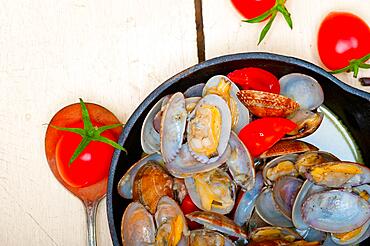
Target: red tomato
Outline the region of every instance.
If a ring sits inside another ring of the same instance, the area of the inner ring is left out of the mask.
[[[232,3],[241,15],[248,19],[251,19],[261,15],[270,9],[275,5],[276,0],[231,0]]]
[[[73,187],[85,187],[94,184],[108,176],[111,161],[114,150],[114,148],[107,144],[95,141],[90,142],[89,144],[77,158],[76,160],[69,165],[69,161],[74,152],[81,141],[82,137],[76,133],[64,132],[56,144],[56,163],[58,171],[63,180],[69,185]],[[102,133],[101,135],[117,142],[117,139],[109,130]],[[66,127],[83,128],[83,124],[82,121]],[[98,124],[93,123],[94,126]]]
[[[239,133],[239,137],[248,149],[252,156],[257,157],[265,151],[270,148],[283,137],[286,133],[290,132],[296,128],[296,124],[288,119],[282,118],[270,118],[266,117],[253,121],[244,127]]]
[[[370,53],[370,29],[364,21],[355,15],[343,12],[332,12],[324,19],[319,29],[318,36],[318,49],[321,60],[328,69],[335,70],[346,67],[351,59],[359,59]]]
[[[189,195],[186,195],[182,202],[181,207],[181,209],[185,215],[195,211],[199,211],[199,210],[195,204],[194,204]],[[191,221],[187,219],[188,227],[192,230],[193,230],[201,228],[201,225],[195,222]]]
[[[245,90],[250,89],[278,94],[280,93],[280,85],[278,79],[271,73],[265,70],[259,68],[253,67],[250,67],[236,70],[228,74],[227,77],[231,79],[235,83],[240,86]]]

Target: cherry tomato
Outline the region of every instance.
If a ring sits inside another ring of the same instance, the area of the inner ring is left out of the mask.
[[[319,29],[318,36],[318,49],[320,58],[324,65],[331,70],[335,70],[346,67],[351,59],[359,59],[370,53],[370,29],[364,21],[355,15],[343,12],[332,12],[324,19]]]
[[[248,149],[252,156],[257,157],[265,151],[270,148],[283,137],[286,133],[290,132],[296,128],[296,124],[288,119],[282,118],[270,118],[266,117],[253,121],[244,127],[239,133],[239,137]]]
[[[195,211],[199,211],[199,210],[195,204],[194,204],[189,195],[186,195],[182,202],[181,207],[181,209],[185,215]],[[192,230],[193,230],[201,228],[201,225],[195,222],[191,221],[187,219],[188,227]]]
[[[64,132],[56,144],[56,163],[59,174],[67,184],[73,187],[85,187],[94,184],[108,176],[111,161],[114,150],[114,148],[107,144],[95,141],[90,142],[89,144],[76,159],[69,166],[69,161],[74,152],[82,139],[81,135],[69,132]],[[117,138],[109,130],[102,133],[101,135],[117,142]],[[66,127],[83,128],[83,123],[82,121]],[[100,126],[93,122],[94,126]]]
[[[270,9],[275,5],[276,0],[231,0],[232,3],[241,15],[248,19],[251,19],[261,15]]]
[[[233,82],[240,86],[245,90],[250,89],[278,94],[280,93],[280,85],[278,79],[271,73],[265,70],[259,68],[253,67],[250,67],[241,69],[232,72],[227,75]]]

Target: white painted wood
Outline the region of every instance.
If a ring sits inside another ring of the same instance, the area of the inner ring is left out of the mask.
[[[226,54],[254,51],[265,51],[297,57],[310,61],[321,66],[323,66],[319,58],[317,50],[317,32],[320,24],[326,14],[332,11],[346,11],[354,13],[370,24],[370,1],[368,0],[293,0],[287,0],[286,6],[292,14],[293,24],[293,30],[290,29],[282,16],[278,16],[275,20],[268,34],[259,46],[257,45],[259,34],[266,23],[252,24],[241,22],[242,18],[234,8],[230,0],[203,0],[203,14],[206,55],[207,59]],[[370,88],[361,86],[357,79],[353,79],[352,74],[341,74],[336,76],[343,81],[351,85],[366,91],[370,92]],[[364,76],[370,77],[370,70],[359,72],[359,77]]]
[[[79,97],[105,106],[117,115],[120,120],[125,121],[142,100],[156,87],[166,79],[197,62],[196,38],[193,1],[185,0],[159,0],[153,1],[141,0],[0,0],[0,9],[0,178],[0,245],[86,245],[86,230],[84,209],[81,202],[62,187],[53,176],[44,157],[44,136],[46,128],[43,124],[48,122],[55,113],[64,106],[78,101]],[[106,215],[105,201],[99,206],[97,232],[99,245],[111,245]]]

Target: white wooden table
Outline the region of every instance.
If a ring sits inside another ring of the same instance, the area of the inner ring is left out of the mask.
[[[0,160],[0,245],[86,245],[85,215],[82,203],[63,188],[52,175],[44,156],[44,137],[46,128],[43,124],[48,122],[55,113],[64,106],[76,102],[80,96],[86,101],[95,102],[108,108],[124,121],[150,92],[162,82],[176,73],[198,62],[194,0],[123,0],[31,0],[0,0],[0,8]],[[261,45],[256,47],[258,34],[264,24],[248,24],[240,22],[241,18],[233,8],[229,0],[202,0],[205,44],[205,58],[210,58],[225,54],[250,51],[267,51],[299,57],[320,65],[316,47],[316,32],[321,19],[331,10],[346,10],[359,15],[369,24],[370,18],[370,0],[309,0],[288,0],[287,6],[292,14],[294,29],[290,31],[281,17],[277,18],[271,30]],[[99,206],[97,232],[99,245],[111,245],[106,215],[105,202]],[[337,76],[349,84],[370,92],[370,88],[363,87],[349,75]],[[360,76],[370,76],[370,71],[361,72]]]

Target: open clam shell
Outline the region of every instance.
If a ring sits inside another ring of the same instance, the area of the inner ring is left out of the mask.
[[[184,95],[186,98],[197,97],[202,97],[203,89],[205,87],[205,83],[200,83],[198,84],[197,84],[188,88],[184,93]]]
[[[185,106],[185,99],[182,93],[178,92],[171,96],[167,104],[162,116],[160,133],[161,139],[160,147],[163,158],[165,162],[170,162],[175,158],[179,151],[183,142],[183,136],[185,131],[186,123],[187,112]]]
[[[295,231],[301,235],[304,239],[305,241],[310,242],[322,242],[326,239],[327,235],[327,233],[313,229],[314,228],[309,227],[308,229],[302,230],[296,228]]]
[[[301,175],[304,175],[311,168],[317,165],[319,165],[326,162],[339,161],[340,161],[337,157],[330,153],[325,151],[308,151],[298,156],[298,157],[295,163],[296,168]]]
[[[272,147],[260,155],[260,158],[268,158],[275,157],[283,155],[291,154],[295,154],[310,151],[314,151],[319,149],[315,146],[309,143],[303,141],[297,140],[282,140],[273,145]]]
[[[280,95],[272,93],[252,90],[242,90],[237,93],[239,99],[250,111],[253,115],[260,117],[282,117],[284,118],[290,115],[299,109],[299,104],[287,97]]]
[[[226,214],[230,212],[233,208],[235,203],[236,187],[234,183],[228,174],[220,169],[216,168],[208,172],[185,178],[185,184],[191,199],[197,207],[205,211],[209,211],[216,212],[222,214]],[[205,208],[205,202],[208,205]],[[219,200],[215,200],[216,197]]]
[[[234,221],[237,225],[241,226],[247,222],[248,222],[251,217],[255,204],[255,202],[263,187],[263,178],[261,172],[257,172],[255,179],[255,182],[253,188],[248,191],[244,192],[241,197],[237,207],[236,208],[234,216]]]
[[[255,203],[255,207],[256,211],[261,218],[267,223],[274,226],[287,227],[292,227],[293,225],[291,221],[283,215],[279,209],[278,209],[276,204],[273,198],[271,189],[267,188],[259,195]]]
[[[131,199],[133,198],[132,193],[133,186],[135,177],[139,169],[143,166],[151,162],[154,162],[160,165],[163,165],[163,160],[161,155],[157,153],[153,153],[141,159],[133,165],[130,168],[123,176],[120,180],[118,184],[118,192],[123,198],[127,199]]]
[[[189,239],[189,246],[202,245],[211,245],[234,246],[234,243],[229,239],[223,235],[215,231],[206,229],[197,229],[199,230],[194,230],[190,232]]]
[[[196,107],[193,111],[188,118],[187,137],[189,149],[192,155],[199,161],[203,163],[210,163],[216,161],[223,154],[227,147],[230,135],[231,129],[231,115],[230,110],[226,102],[219,96],[211,94],[204,97],[199,101]],[[208,146],[208,142],[204,141],[208,138],[199,135],[199,131],[200,132],[205,135],[209,134],[208,130],[214,122],[208,122],[212,119],[197,114],[203,106],[208,106],[217,108],[220,114],[221,118],[220,126],[216,126],[220,128],[220,134],[217,145],[215,151],[217,152],[208,157],[205,153],[197,151],[200,149],[204,149]],[[196,146],[198,150],[194,150]]]
[[[235,133],[231,132],[229,143],[230,148],[231,152],[229,156],[226,161],[226,163],[233,178],[237,185],[241,187],[245,190],[250,190],[254,186],[255,180],[255,174],[254,163],[253,159],[248,150]]]
[[[322,89],[319,83],[313,78],[309,76],[303,74],[297,73],[292,73],[279,78],[280,88],[280,94],[284,96],[288,97],[292,99],[298,103],[302,109],[307,109],[312,110],[318,108],[324,101],[324,94]]]
[[[209,88],[218,86],[221,80],[227,81],[227,82],[231,83],[231,87],[230,94],[231,98],[236,102],[236,111],[237,121],[235,125],[234,124],[232,130],[238,133],[239,133],[242,128],[250,122],[250,116],[249,111],[239,99],[238,98],[236,93],[240,91],[238,87],[227,77],[223,75],[215,75],[208,80],[203,90],[203,96],[207,95],[209,90]]]
[[[291,229],[287,228],[279,227],[260,227],[262,228],[258,228],[251,233],[250,238],[253,242],[260,242],[278,240],[283,240],[287,242],[294,242],[295,240],[299,240],[303,238],[297,233]]]
[[[334,161],[332,162],[327,162],[313,167],[305,174],[306,178],[315,183],[321,185],[334,188],[349,187],[357,186],[363,184],[370,183],[370,169],[363,165],[356,163],[352,162],[340,161]]]
[[[222,165],[230,155],[230,147],[227,147],[222,156],[217,160],[213,162],[209,163],[202,163],[195,159],[191,154],[187,143],[182,145],[182,146],[178,154],[173,161],[165,164],[169,172],[174,176],[179,178],[183,178],[191,176],[196,173],[206,172],[218,167]]]
[[[298,158],[298,154],[291,154],[287,155],[284,155],[273,159],[267,163],[263,169],[263,177],[265,181],[267,184],[272,185],[275,180],[280,177],[285,176],[298,176],[298,172],[295,167],[294,164]]]
[[[147,211],[141,203],[137,202],[131,202],[127,207],[123,215],[121,224],[121,228],[122,244],[125,246],[132,245],[136,246],[147,245],[151,245],[155,243],[155,237],[156,231],[155,226],[152,215]]]
[[[211,212],[205,211],[197,211],[186,215],[186,216],[189,220],[194,221],[205,226],[206,228],[218,231],[227,235],[246,239],[247,237],[246,232],[239,226],[235,224],[232,220],[225,216],[218,213]]]
[[[190,98],[185,98],[185,106],[188,113],[192,112],[193,110],[194,109],[201,98],[202,97],[188,97]]]
[[[289,118],[292,121],[297,124],[297,125],[296,129],[289,133],[283,138],[284,140],[295,139],[306,137],[312,134],[318,129],[322,122],[324,117],[324,114],[320,112],[312,112],[308,110],[299,110]]]
[[[365,200],[359,196],[347,191],[341,190],[330,190],[313,194],[308,197],[303,204],[302,209],[302,213],[304,222],[315,229],[326,232],[341,233],[351,231],[365,224],[370,219],[370,204]]]

